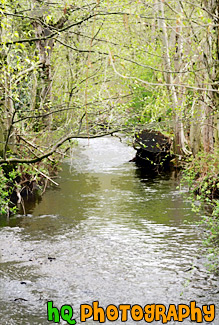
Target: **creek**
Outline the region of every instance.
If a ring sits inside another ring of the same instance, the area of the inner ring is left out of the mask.
[[[186,188],[178,188],[179,180],[172,174],[149,177],[132,162],[128,162],[136,154],[132,148],[112,137],[101,139],[85,140],[79,141],[79,146],[72,150],[72,158],[63,163],[58,181],[61,186],[47,190],[39,202],[27,204],[27,215],[17,214],[8,221],[4,218],[0,218],[0,298],[1,324],[17,325],[34,324],[52,324],[47,321],[46,302],[52,300],[55,306],[61,307],[64,303],[73,306],[74,316],[80,325],[80,304],[90,304],[97,300],[104,308],[110,304],[138,304],[142,306],[149,304],[187,304],[194,299],[198,306],[216,304],[216,319],[210,324],[219,324],[219,287],[218,278],[206,270],[202,244],[204,228],[196,223],[201,217],[192,212]],[[135,324],[130,315],[126,324]],[[85,324],[100,324],[89,319]],[[191,324],[190,320],[186,319],[183,324]],[[123,324],[119,320],[114,324]],[[143,320],[138,324],[147,324]],[[167,324],[177,324],[172,321]]]

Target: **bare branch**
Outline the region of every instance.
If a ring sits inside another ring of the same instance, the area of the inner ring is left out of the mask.
[[[123,131],[125,130],[119,129],[118,130],[114,130],[110,132],[97,134],[98,135],[77,135],[79,134],[73,135],[68,135],[62,139],[57,142],[52,148],[50,151],[39,157],[31,159],[22,159],[16,158],[0,159],[0,165],[3,164],[8,163],[6,164],[14,163],[18,163],[22,164],[26,163],[27,164],[31,164],[42,161],[43,159],[47,158],[57,151],[55,150],[57,149],[63,144],[67,141],[73,139],[89,139],[105,137],[105,136],[112,135],[119,132]]]

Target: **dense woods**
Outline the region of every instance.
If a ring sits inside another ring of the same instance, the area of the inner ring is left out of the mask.
[[[218,210],[218,164],[219,118],[219,4],[218,0],[175,1],[171,0],[101,1],[24,0],[20,1],[1,0],[0,9],[0,102],[1,106],[0,125],[0,195],[1,213],[8,214],[13,207],[10,203],[12,193],[16,194],[18,202],[22,202],[22,194],[33,190],[42,179],[50,180],[58,161],[67,155],[71,147],[73,139],[98,137],[119,132],[126,132],[131,136],[143,128],[160,131],[173,139],[172,150],[178,162],[189,157],[190,162],[186,177],[191,183],[191,188],[205,200],[210,200]],[[218,241],[218,227],[217,222],[214,228],[213,240]],[[218,217],[218,212],[214,212],[214,216]]]

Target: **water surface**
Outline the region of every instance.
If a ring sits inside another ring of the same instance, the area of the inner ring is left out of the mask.
[[[138,304],[143,306],[154,303],[171,304],[188,303],[194,299],[199,306],[206,304],[215,304],[218,312],[219,304],[219,294],[218,279],[206,271],[202,247],[202,229],[195,223],[200,219],[192,211],[184,188],[177,189],[178,181],[173,175],[159,176],[152,178],[147,176],[132,163],[128,162],[134,155],[133,149],[116,139],[110,137],[102,139],[86,141],[81,141],[78,147],[73,150],[71,159],[65,162],[59,180],[60,186],[47,191],[39,203],[28,206],[28,216],[18,215],[7,221],[1,218],[0,238],[1,242],[0,259],[0,298],[1,324],[52,324],[46,321],[46,301],[53,300],[56,307],[68,304],[73,306],[77,322],[80,323],[79,314],[80,304],[91,303],[98,300],[101,306],[125,304]],[[219,324],[219,314],[216,318],[212,324]],[[134,324],[130,316],[127,324]],[[99,324],[90,320],[85,324]],[[188,319],[182,324],[191,324]],[[115,324],[123,324],[119,320]]]

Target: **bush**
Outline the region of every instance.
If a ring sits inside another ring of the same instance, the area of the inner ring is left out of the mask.
[[[5,215],[9,216],[10,213],[14,213],[16,211],[16,207],[14,206],[10,200],[10,197],[13,191],[13,186],[10,186],[9,183],[14,184],[14,180],[17,176],[17,172],[14,170],[8,172],[8,177],[6,177],[4,167],[6,166],[0,166],[0,215]]]
[[[194,158],[190,158],[187,162],[187,167],[183,173],[183,181],[189,185],[190,192],[196,196],[194,197],[202,203],[198,208],[197,205],[193,204],[193,208],[195,211],[200,210],[200,208],[204,206],[208,212],[207,211],[208,216],[203,218],[203,222],[207,225],[207,234],[204,243],[208,248],[209,257],[210,263],[208,268],[216,273],[219,273],[218,266],[219,268],[219,259],[218,261],[219,253],[219,193],[219,153],[217,150],[214,154],[204,153],[200,153]]]

